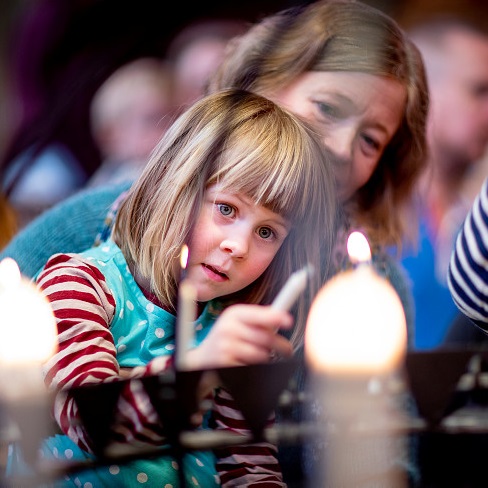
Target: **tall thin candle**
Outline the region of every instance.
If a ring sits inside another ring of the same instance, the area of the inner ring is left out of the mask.
[[[176,340],[176,350],[175,354],[176,368],[180,370],[188,369],[186,358],[186,353],[192,346],[194,338],[194,323],[197,313],[197,296],[195,287],[191,283],[186,276],[186,272],[189,256],[189,250],[187,245],[183,245],[180,257],[181,271],[181,279],[179,284],[178,297],[177,317]]]

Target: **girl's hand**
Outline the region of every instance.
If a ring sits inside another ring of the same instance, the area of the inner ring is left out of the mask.
[[[272,354],[277,354],[284,357],[289,357],[294,353],[290,341],[276,333],[280,329],[290,329],[293,325],[293,317],[287,312],[274,309],[270,306],[250,305],[234,305],[224,310],[201,345],[189,351],[187,356],[189,369],[206,369],[268,362]]]

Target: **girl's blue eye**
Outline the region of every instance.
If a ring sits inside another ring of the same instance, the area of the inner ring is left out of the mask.
[[[272,237],[274,233],[273,232],[269,227],[260,227],[258,230],[258,235],[263,239],[268,239]]]
[[[222,203],[217,204],[217,205],[220,212],[223,216],[231,216],[234,210],[233,207],[227,204],[223,203]]]

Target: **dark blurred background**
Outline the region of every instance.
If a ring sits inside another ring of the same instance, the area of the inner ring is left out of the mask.
[[[303,3],[298,0],[259,0],[235,2],[212,0],[204,2],[173,2],[170,7],[167,2],[159,0],[2,0],[2,11],[0,17],[0,155],[4,152],[6,143],[16,123],[16,109],[13,95],[12,64],[19,60],[29,67],[28,57],[36,58],[36,51],[42,49],[45,43],[56,45],[46,61],[52,68],[71,62],[73,52],[77,53],[78,59],[82,59],[85,67],[78,79],[78,83],[91,83],[94,89],[118,66],[124,62],[141,55],[162,55],[170,39],[185,24],[196,19],[214,17],[235,17],[252,22],[268,14],[283,8]],[[470,13],[477,16],[486,14],[488,7],[486,0],[366,0],[366,2],[386,11],[406,27],[423,16],[440,11]],[[21,36],[26,17],[35,11],[38,17],[40,12],[47,23],[57,8],[57,21],[45,31],[32,29],[28,42],[24,39],[14,51],[12,43]]]

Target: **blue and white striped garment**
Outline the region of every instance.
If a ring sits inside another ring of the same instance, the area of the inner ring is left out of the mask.
[[[448,285],[453,299],[459,309],[477,325],[488,333],[488,177],[484,182],[469,212],[457,237],[456,243],[452,253],[448,273]]]

